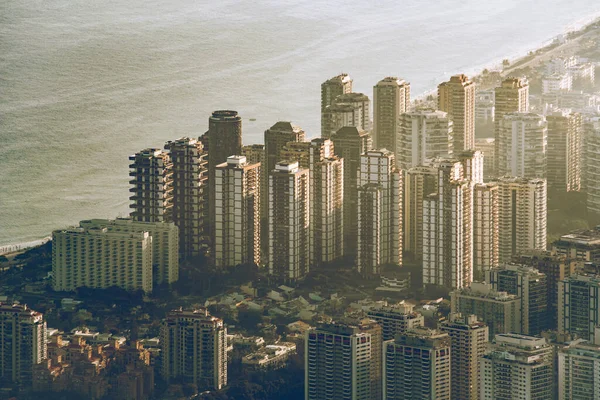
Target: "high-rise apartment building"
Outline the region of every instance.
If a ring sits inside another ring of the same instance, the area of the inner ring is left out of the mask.
[[[442,286],[449,288],[460,288],[469,285],[473,278],[472,262],[473,258],[472,247],[473,243],[472,230],[473,215],[472,204],[473,194],[472,189],[474,184],[469,180],[465,179],[464,166],[460,161],[451,159],[435,161],[437,169],[437,192],[426,197],[423,202],[423,284]]]
[[[451,293],[451,312],[466,315],[475,315],[488,326],[490,338],[497,334],[502,333],[521,332],[521,300],[518,296],[493,290],[492,286],[486,283],[473,282],[470,287],[456,290]]]
[[[550,400],[554,398],[552,392],[554,378],[553,373],[552,346],[546,343],[546,339],[537,337],[514,334],[495,335],[494,347],[480,359],[480,375],[479,382],[481,399],[504,399],[511,400],[521,399]]]
[[[487,181],[492,179],[496,177],[495,168],[495,138],[476,138],[475,141],[475,148],[483,153],[484,161],[484,179]]]
[[[494,133],[495,102],[495,89],[489,90],[476,90],[475,109],[475,129],[476,137],[484,137],[493,139]],[[475,139],[476,143],[477,139]]]
[[[420,327],[419,327],[398,336],[393,340],[384,342],[384,399],[393,400],[426,399],[447,400],[451,399],[451,340],[447,333]]]
[[[477,319],[477,315],[450,314],[449,319],[441,323],[439,329],[448,334],[451,340],[451,398],[465,400],[479,400],[479,388],[478,384],[479,372],[479,358],[483,356],[487,348],[489,332],[487,325]]]
[[[344,194],[344,180],[343,161],[334,154],[333,142],[328,139],[317,138],[310,141],[309,158],[310,180],[310,244],[311,252],[310,265],[317,266],[326,264],[342,257],[344,242],[343,238],[344,226],[343,210]]]
[[[219,390],[227,385],[227,330],[222,320],[209,314],[207,310],[203,309],[186,310],[178,309],[169,312],[162,323],[160,333],[161,355],[162,360],[160,370],[162,376],[167,382],[177,380],[197,385],[200,390],[214,389]]]
[[[526,335],[539,336],[543,330],[548,329],[547,284],[546,276],[533,267],[517,264],[502,264],[497,268],[486,271],[486,281],[491,285],[494,290],[505,292],[518,296],[521,300],[521,331],[516,333],[521,333]]]
[[[447,113],[441,111],[429,110],[418,110],[400,114],[399,119],[399,129],[398,136],[396,140],[397,145],[395,149],[389,149],[395,152],[397,166],[404,170],[425,164],[427,160],[440,157],[448,157],[453,155],[453,124]]]
[[[208,187],[207,182],[208,176],[206,154],[200,141],[186,137],[165,143],[165,148],[170,154],[172,166],[172,205],[171,219],[179,229],[179,251],[183,257],[195,257],[204,254],[210,242],[206,228],[206,221],[208,217]]]
[[[535,249],[540,250],[546,250],[547,208],[547,196],[546,179],[532,179],[513,177],[503,177],[498,179],[499,195],[499,259],[501,263],[510,262],[513,256],[527,250]]]
[[[342,159],[343,167],[343,190],[344,194],[343,211],[344,255],[353,259],[356,257],[356,246],[358,234],[358,223],[356,216],[358,213],[358,196],[357,185],[359,176],[361,155],[372,149],[372,139],[368,132],[362,131],[355,127],[344,127],[339,130],[331,139],[334,145],[334,151],[336,156]]]
[[[309,169],[310,165],[310,154],[311,142],[307,141],[299,142],[294,141],[290,142],[287,142],[280,152],[279,160],[284,160],[289,162],[294,161],[298,162],[300,168],[304,168]]]
[[[216,166],[226,161],[228,156],[235,155],[240,155],[242,152],[242,118],[238,115],[237,111],[225,110],[214,111],[209,119],[209,127],[206,133],[208,141],[208,163],[209,201],[208,206],[209,218],[207,231],[211,239],[214,238],[214,219],[215,195],[214,174]]]
[[[373,320],[368,318],[365,318],[358,321],[357,325],[361,332],[367,333],[371,335],[371,345],[370,368],[370,380],[371,394],[370,399],[377,399],[382,400],[382,352],[383,347],[382,328],[380,324]]]
[[[506,113],[497,123],[497,133],[496,144],[498,151],[496,155],[497,169],[498,176],[512,176],[536,178],[545,178],[547,174],[547,123],[544,117],[533,113]]]
[[[321,114],[325,111],[326,107],[333,104],[335,99],[339,96],[343,94],[352,92],[352,85],[353,81],[351,77],[346,73],[342,73],[342,74],[335,76],[324,82],[321,86]]]
[[[503,119],[506,114],[515,112],[522,113],[527,113],[529,110],[529,84],[525,78],[509,77],[502,81],[500,87],[495,88],[495,109],[494,107],[495,119],[495,171],[499,176],[498,167],[501,154],[499,151],[499,124]]]
[[[582,116],[578,113],[563,112],[556,112],[546,116],[548,127],[548,137],[547,168],[548,188],[561,191],[579,191],[581,188],[581,178],[583,129]]]
[[[158,222],[154,223],[138,222],[128,218],[118,218],[114,220],[100,219],[84,220],[80,222],[80,228],[87,229],[106,229],[107,232],[136,233],[148,232],[152,238],[152,279],[155,284],[170,284],[179,280],[179,267],[178,248],[179,244],[178,235],[179,229],[172,223],[164,223]],[[62,245],[66,245],[68,250],[71,244],[72,255],[70,261],[75,261],[73,255],[77,254],[81,255],[92,252],[76,241],[72,243],[66,242],[61,242]],[[80,263],[75,269],[77,270],[85,265],[84,259],[79,259]],[[63,250],[56,241],[54,245],[59,251],[64,253]],[[106,256],[111,249],[101,249]],[[68,262],[61,267],[67,267],[69,260],[69,256],[64,260]],[[83,269],[78,272],[85,274]],[[91,246],[91,242],[86,244]]]
[[[298,126],[286,121],[279,121],[264,132],[264,142],[265,162],[262,166],[262,170],[265,188],[268,197],[268,188],[269,176],[274,169],[276,164],[280,161],[287,160],[281,158],[281,151],[288,142],[305,142],[305,132]],[[269,214],[269,202],[267,197],[267,202],[262,204],[261,217],[266,219]]]
[[[234,156],[227,157],[227,162],[217,165],[215,169],[215,225],[214,254],[215,266],[221,268],[234,266],[242,264],[251,264],[260,265],[260,256],[261,244],[260,237],[261,163],[248,163],[245,156]]]
[[[367,313],[368,317],[378,323],[382,328],[383,340],[389,340],[393,339],[398,335],[406,332],[409,330],[419,326],[424,326],[424,315],[414,311],[414,305],[401,300],[398,304],[383,305],[370,309]]]
[[[265,144],[253,144],[242,147],[242,155],[245,156],[249,164],[261,163],[261,176],[260,180],[261,184],[260,190],[261,202],[260,218],[265,220],[267,215],[265,209],[268,202],[268,176],[265,172],[266,164],[266,159]]]
[[[283,161],[276,164],[269,177],[269,212],[268,223],[269,227],[268,248],[268,273],[280,282],[293,283],[305,277],[309,270],[310,246],[310,208],[309,169],[299,169],[297,162],[289,162]]]
[[[243,146],[242,151],[242,155],[246,157],[248,163],[251,164],[260,163],[263,167],[265,163],[265,144],[252,144],[250,145]]]
[[[587,198],[586,202],[588,213],[591,217],[597,218],[600,214],[600,126],[600,118],[596,121],[587,123],[585,131],[584,148],[585,162],[584,175]]]
[[[566,257],[567,259],[585,261],[600,261],[600,226],[597,226],[592,229],[577,230],[561,236],[558,240],[554,241],[551,246],[552,254]]]
[[[451,77],[449,81],[441,83],[438,87],[438,109],[448,113],[448,117],[453,121],[453,146],[456,151],[466,150],[474,148],[475,127],[475,97],[476,85],[465,74],[459,74]]]
[[[473,272],[474,280],[479,281],[484,280],[485,272],[497,266],[499,261],[499,238],[498,231],[499,217],[498,194],[499,192],[498,185],[494,183],[480,183],[473,186]]]
[[[386,150],[371,150],[362,155],[358,185],[358,246],[357,261],[358,271],[365,276],[374,276],[380,274],[382,265],[387,264],[402,265],[402,176],[400,172],[395,166],[393,152]]]
[[[370,99],[365,95],[361,93],[346,93],[337,97],[332,104],[326,107],[322,114],[321,123],[321,137],[326,138],[331,138],[340,128],[351,126],[369,132],[371,127],[370,118]]]
[[[129,175],[132,179],[130,181],[132,197],[128,198],[132,201],[130,205],[131,211],[130,215],[134,220],[142,222],[172,222],[173,192],[173,177],[171,156],[168,152],[154,148],[148,148],[128,157],[131,162]]]
[[[600,398],[600,376],[598,372],[600,369],[600,346],[580,339],[572,342],[567,346],[558,350],[558,400],[590,400]]]
[[[373,140],[374,148],[379,149],[386,149],[396,153],[399,128],[399,118],[401,114],[407,112],[410,108],[410,84],[402,79],[395,77],[386,77],[377,83],[374,87],[373,92],[373,100],[374,104],[373,111],[374,118],[373,133]]]
[[[305,349],[305,400],[328,400],[332,399],[349,400],[372,400],[371,379],[371,357],[374,346],[371,333],[367,330],[362,330],[358,326],[343,324],[321,324],[317,328],[307,331]]]
[[[149,232],[114,232],[103,226],[93,227],[76,227],[54,231],[52,235],[53,239],[53,289],[57,291],[72,291],[79,287],[104,288],[116,286],[129,290],[142,290],[146,292],[151,292],[153,287],[153,264],[152,237]]]
[[[576,273],[559,282],[558,287],[558,329],[559,333],[570,334],[586,340],[594,341],[596,327],[600,325],[600,308],[598,301],[600,294],[600,278],[597,274]]]
[[[27,387],[31,387],[33,376],[33,367],[47,358],[47,341],[46,324],[42,314],[30,309],[25,304],[6,304],[0,303],[0,380],[18,384]]]
[[[404,250],[410,253],[414,259],[418,262],[422,261],[423,255],[423,201],[431,195],[437,192],[438,169],[430,165],[426,166],[420,166],[409,169],[405,174],[404,218],[403,219],[404,236],[403,240],[404,246]]]

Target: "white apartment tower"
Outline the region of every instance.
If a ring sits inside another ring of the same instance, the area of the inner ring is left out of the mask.
[[[57,291],[72,291],[79,287],[102,288],[116,286],[129,290],[142,290],[146,292],[151,292],[153,287],[153,264],[152,237],[149,232],[114,232],[103,226],[77,227],[54,231],[52,235],[53,239],[53,289]]]
[[[393,152],[386,150],[371,150],[361,156],[360,174],[358,181],[358,246],[357,261],[358,271],[365,276],[374,276],[379,275],[381,266],[385,264],[402,265],[402,175],[395,167]]]
[[[547,174],[547,150],[548,134],[547,123],[544,117],[534,113],[507,113],[497,122],[498,134],[496,140],[497,149],[496,160],[498,167],[497,172],[498,176],[514,176],[534,178],[545,178]]]
[[[448,116],[454,124],[453,131],[453,146],[456,151],[468,150],[474,148],[475,127],[475,99],[476,85],[465,74],[459,74],[451,77],[449,81],[441,83],[438,87],[438,109],[448,113]]]
[[[479,358],[484,355],[488,344],[489,329],[485,323],[479,321],[476,315],[450,314],[449,319],[440,324],[439,329],[449,335],[451,339],[451,369],[452,377],[451,386],[453,399],[472,400],[479,400],[479,395],[478,379],[479,377]]]
[[[269,228],[268,249],[268,273],[280,282],[293,283],[305,277],[309,270],[310,246],[310,204],[309,169],[299,169],[298,162],[292,162],[280,161],[269,175],[269,211],[268,224]]]
[[[332,399],[349,400],[371,400],[371,352],[375,351],[371,333],[361,330],[358,326],[331,324],[323,324],[306,332],[305,351],[305,400],[328,400]]]
[[[448,159],[436,161],[437,173],[437,191],[424,199],[423,204],[423,284],[443,286],[449,288],[461,288],[468,285],[473,279],[472,262],[473,258],[472,247],[473,243],[472,230],[473,215],[472,210],[472,182],[465,178],[463,164],[457,160]]]
[[[46,323],[43,318],[43,314],[30,309],[24,304],[7,304],[0,303],[0,380],[18,384],[24,387],[30,387],[33,379],[33,366],[40,363],[47,358],[47,333]]]
[[[497,183],[482,183],[474,185],[473,192],[473,270],[474,280],[479,281],[483,280],[485,272],[497,266],[499,262],[499,236],[498,232],[499,220],[499,208],[498,201],[499,189]]]
[[[168,313],[162,323],[160,333],[161,355],[162,360],[160,372],[163,378],[168,382],[174,380],[180,380],[186,383],[196,384],[200,390],[219,390],[227,385],[227,330],[222,320],[211,315],[204,309],[185,310],[179,309]]]
[[[215,168],[215,225],[214,254],[215,266],[219,268],[230,267],[242,264],[249,264],[260,265],[260,231],[261,163],[248,163],[245,156],[229,156],[226,163],[219,164]]]
[[[537,337],[514,334],[495,335],[495,341],[491,351],[480,359],[480,373],[479,382],[481,399],[500,399],[515,400],[519,399],[544,400],[553,400],[553,386],[554,378],[553,373],[552,346],[546,343],[546,339]]]
[[[547,200],[547,190],[546,179],[532,179],[512,177],[503,177],[498,179],[499,197],[499,259],[501,263],[510,262],[513,256],[517,255],[526,250],[546,250]]]
[[[403,400],[424,399],[451,400],[451,340],[447,333],[421,327],[417,327],[412,330],[397,336],[394,340],[384,341],[384,353],[383,357],[384,369],[383,375],[384,383],[383,393],[386,400]]]
[[[316,266],[329,263],[342,257],[344,253],[344,218],[343,214],[344,192],[344,169],[343,161],[334,154],[332,140],[319,138],[311,140],[309,152],[310,186],[310,215],[311,226],[310,233],[311,265]]]
[[[396,77],[386,77],[380,81],[374,86],[373,93],[374,110],[373,141],[374,148],[379,149],[387,149],[391,151],[396,152],[399,129],[399,118],[401,114],[407,112],[410,108],[410,84],[404,80]]]
[[[499,150],[499,124],[503,119],[504,115],[511,113],[527,113],[529,110],[529,84],[525,78],[509,77],[502,81],[500,87],[495,88],[495,105],[494,109],[495,127],[495,172],[499,176],[498,167],[502,154]]]
[[[429,110],[418,110],[416,111],[402,113],[399,118],[399,130],[396,148],[390,150],[395,152],[397,166],[404,170],[425,164],[427,160],[440,157],[448,157],[453,155],[453,124],[447,113],[441,111]]]

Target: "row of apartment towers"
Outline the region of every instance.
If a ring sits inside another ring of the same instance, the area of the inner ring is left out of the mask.
[[[374,119],[371,125],[369,96],[352,92],[352,79],[343,73],[321,84],[322,137],[307,141],[305,131],[290,122],[278,122],[264,132],[264,144],[242,146],[242,118],[233,110],[216,111],[210,116],[208,131],[198,139],[186,138],[168,142],[163,149],[149,148],[130,156],[131,218],[144,222],[173,222],[179,229],[179,251],[184,258],[206,255],[217,268],[249,263],[264,266],[271,277],[290,284],[304,277],[311,268],[345,258],[367,277],[379,276],[384,265],[401,265],[404,253],[423,265],[424,283],[459,288],[483,276],[484,272],[525,249],[546,249],[546,166],[536,151],[514,151],[515,143],[498,147],[492,155],[497,165],[484,171],[484,154],[474,149],[475,84],[462,74],[439,85],[437,109],[411,107],[409,82],[391,76],[374,85]],[[528,87],[525,80],[509,78],[496,91],[496,118],[504,122],[503,114],[522,119],[527,127]],[[520,128],[509,122],[496,124],[496,134],[512,138]],[[495,179],[484,184],[484,174]],[[532,152],[538,159],[529,161]],[[503,156],[509,162],[499,163]]]

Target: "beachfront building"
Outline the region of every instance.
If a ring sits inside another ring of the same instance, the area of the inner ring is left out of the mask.
[[[453,123],[453,148],[457,151],[472,149],[474,148],[475,127],[475,94],[476,84],[463,74],[452,76],[449,81],[441,83],[438,87],[438,109],[447,113],[449,118]]]
[[[128,157],[131,163],[129,175],[131,179],[129,182],[131,186],[130,191],[132,193],[130,206],[131,210],[130,215],[134,220],[142,222],[172,222],[173,192],[173,182],[172,161],[169,152],[155,148],[148,148]]]
[[[373,111],[374,118],[373,131],[373,147],[376,149],[386,149],[396,153],[398,144],[397,140],[399,132],[399,118],[401,114],[410,110],[410,84],[404,80],[396,77],[386,77],[377,83],[373,89],[373,100],[374,104]]]
[[[372,139],[368,132],[359,130],[357,127],[343,127],[330,139],[334,142],[334,154],[342,160],[343,168],[343,192],[344,196],[343,205],[343,217],[344,255],[354,260],[357,252],[356,246],[358,234],[358,221],[356,217],[358,213],[358,181],[361,155],[372,149]]]
[[[161,359],[160,370],[161,375],[165,381],[181,381],[185,383],[197,385],[199,390],[219,390],[227,385],[227,329],[224,325],[223,320],[210,315],[208,311],[204,309],[185,310],[177,309],[169,312],[163,321],[160,330]]]
[[[395,166],[393,152],[386,150],[371,150],[362,155],[358,183],[358,238],[357,261],[358,271],[365,276],[370,277],[379,276],[381,272],[381,266],[385,264],[402,265],[402,174]]]
[[[229,156],[226,163],[218,164],[215,169],[215,222],[214,259],[216,268],[223,268],[246,264],[260,265],[260,254],[261,246],[260,235],[261,163],[248,163],[245,156]]]
[[[399,131],[396,149],[389,149],[395,152],[396,164],[400,169],[407,170],[411,168],[425,164],[429,160],[435,158],[452,156],[453,150],[453,124],[447,113],[441,111],[429,110],[419,110],[415,111],[403,113],[399,116]]]
[[[305,277],[309,270],[310,246],[310,207],[309,170],[300,168],[297,162],[280,161],[276,164],[274,169],[269,176],[269,208],[268,225],[269,229],[268,244],[268,274],[280,282],[293,284]]]

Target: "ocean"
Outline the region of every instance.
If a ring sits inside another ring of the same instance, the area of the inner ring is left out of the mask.
[[[128,212],[128,156],[146,147],[162,147],[165,141],[185,136],[198,136],[207,130],[208,116],[215,109],[235,109],[243,118],[243,143],[262,142],[262,132],[278,120],[291,120],[304,128],[310,138],[319,135],[320,82],[343,71],[354,77],[354,90],[372,95],[372,86],[384,76],[395,75],[411,82],[413,97],[430,89],[456,72],[473,73],[504,58],[524,54],[564,31],[576,27],[598,15],[600,6],[592,0],[461,0],[381,0],[376,2],[348,0],[217,0],[103,0],[0,0],[0,246],[30,242],[48,236],[52,230],[79,223],[81,219],[126,216]]]

